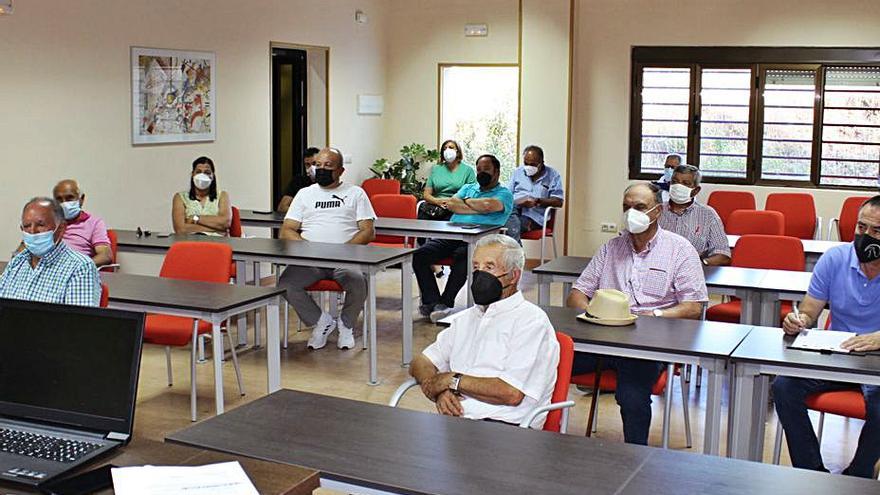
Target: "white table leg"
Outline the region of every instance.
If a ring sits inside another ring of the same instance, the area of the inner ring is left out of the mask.
[[[402,281],[401,285],[402,311],[402,366],[409,366],[412,359],[413,335],[412,286],[412,275],[411,256],[401,262],[401,273]]]
[[[254,311],[254,348],[260,348],[262,345],[262,318],[261,309],[259,308]],[[254,266],[254,286],[261,287],[261,276],[260,263],[255,261]]]
[[[216,410],[217,415],[224,413],[223,379],[222,368],[224,352],[223,345],[223,341],[221,331],[221,320],[214,318],[212,329],[212,345],[214,369],[215,398]]]
[[[700,365],[708,371],[707,382],[707,390],[704,441],[703,453],[710,455],[719,455],[720,447],[721,413],[721,402],[723,387],[723,380],[725,373],[725,361],[716,359],[702,363]]]
[[[269,394],[281,388],[280,365],[280,320],[279,313],[282,300],[281,296],[277,296],[271,300],[267,306],[267,341],[266,345],[267,355],[267,389]]]
[[[572,283],[567,282],[563,282],[562,286],[563,290],[562,299],[562,306],[565,307],[568,294],[571,292],[572,287]]]
[[[538,293],[538,304],[542,306],[548,306],[550,303],[550,291],[551,287],[550,278],[542,274],[537,274],[537,281],[538,285],[537,289]]]
[[[467,297],[467,307],[470,307],[474,305],[473,296],[470,288],[472,283],[472,278],[473,269],[472,271],[474,251],[475,250],[474,246],[475,240],[472,240],[467,242],[467,284],[465,288]]]
[[[377,287],[376,274],[371,272],[368,276],[368,310],[369,344],[369,385],[375,386],[379,384],[378,378],[377,347],[376,299]]]
[[[754,409],[755,390],[758,386],[758,367],[749,364],[739,363],[735,365],[734,374],[735,378],[734,389],[735,402],[732,406],[733,414],[733,421],[731,425],[731,442],[728,446],[728,456],[733,458],[749,460],[751,455],[752,435],[757,426],[752,424],[755,418]]]
[[[246,346],[248,342],[247,327],[247,316],[245,312],[238,315],[237,322],[237,331],[239,343],[239,346]],[[236,285],[242,286],[246,285],[246,263],[243,261],[235,261],[237,274],[236,281]]]
[[[760,325],[760,315],[761,297],[759,292],[748,290],[736,290],[737,296],[741,301],[741,307],[740,324],[749,325]]]
[[[662,428],[662,448],[668,449],[669,445],[670,430],[672,403],[672,399],[673,395],[672,391],[673,385],[673,379],[675,375],[675,364],[670,362],[667,366],[667,380],[665,392],[664,417]]]

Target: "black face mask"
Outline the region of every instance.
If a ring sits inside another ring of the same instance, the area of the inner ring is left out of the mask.
[[[481,187],[487,187],[492,181],[492,174],[485,172],[481,172],[477,174],[477,181]]]
[[[510,286],[503,286],[498,277],[488,272],[479,270],[473,271],[473,279],[471,285],[474,303],[485,306],[501,300],[503,289]],[[506,273],[501,275],[503,277]]]
[[[857,256],[860,262],[867,263],[880,259],[880,240],[877,239],[866,234],[856,234],[854,238],[854,245]]]
[[[323,187],[331,185],[334,181],[333,175],[333,171],[329,169],[323,168],[317,168],[315,171],[315,179],[316,183]]]

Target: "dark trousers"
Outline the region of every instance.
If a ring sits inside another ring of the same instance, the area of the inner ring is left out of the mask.
[[[845,389],[858,389],[858,385],[819,380],[785,377],[780,376],[775,379],[772,385],[776,411],[785,433],[793,467],[823,471],[827,471],[822,461],[819,443],[810,421],[805,403],[806,397],[813,393]],[[880,386],[860,385],[861,390],[865,398],[867,415],[865,423],[862,428],[855,455],[844,474],[868,478],[873,477],[873,467],[880,457]]]
[[[665,365],[659,362],[635,359],[603,356],[599,356],[592,354],[576,352],[571,375],[578,375],[596,371],[597,360],[601,359],[603,370],[614,370],[617,375],[617,387],[615,393],[615,398],[620,408],[620,412],[623,424],[625,443],[647,445],[652,414],[651,405],[651,391]]]
[[[467,243],[462,241],[437,239],[429,239],[424,245],[417,249],[413,255],[412,265],[421,293],[421,301],[423,305],[443,304],[450,308],[454,307],[456,294],[466,284],[468,271],[467,260]],[[445,258],[453,257],[453,265],[444,292],[440,294],[436,278],[431,269],[432,265]]]
[[[534,230],[541,229],[542,225],[534,221],[530,218],[522,215],[515,211],[510,216],[505,226],[507,235],[517,241],[522,246],[521,234],[527,232]]]

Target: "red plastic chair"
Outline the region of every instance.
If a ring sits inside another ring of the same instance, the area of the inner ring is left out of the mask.
[[[832,232],[836,230],[838,238],[841,242],[852,242],[854,238],[855,229],[858,218],[858,213],[863,203],[871,198],[866,196],[856,196],[847,198],[842,205],[839,218],[833,218],[829,223],[829,227],[827,236],[827,240],[832,240]]]
[[[99,303],[99,307],[103,308],[107,308],[109,305],[109,291],[108,286],[102,283],[101,286],[101,294]]]
[[[726,231],[727,226],[727,221],[730,214],[737,210],[756,210],[756,201],[753,193],[746,191],[713,191],[709,196],[707,204],[714,209],[721,219]]]
[[[553,207],[547,207],[545,210],[542,228],[521,233],[520,238],[523,240],[540,240],[541,244],[540,256],[542,265],[545,260],[545,243],[546,239],[550,238],[554,253],[554,257],[558,257],[558,253],[554,235],[555,211],[559,208]]]
[[[726,228],[726,232],[731,235],[763,234],[764,235],[784,235],[785,229],[785,217],[782,213],[774,211],[738,210],[733,212],[729,215]]]
[[[692,447],[692,438],[690,424],[688,398],[689,387],[681,382],[682,403],[685,422],[686,443],[687,449]],[[599,377],[599,390],[603,392],[615,392],[617,387],[617,379],[615,370],[602,370]],[[596,386],[596,373],[592,372],[571,377],[571,384],[592,388]],[[664,369],[653,386],[652,395],[661,396],[665,394],[668,377],[668,370]],[[590,408],[594,411],[592,423],[587,425],[586,437],[596,431],[598,411],[598,395],[594,389]],[[675,375],[680,376],[680,366],[675,365]],[[669,437],[662,438],[664,447],[668,445]],[[671,419],[664,414],[663,423],[667,424]]]
[[[390,179],[372,178],[364,181],[361,186],[367,194],[368,198],[372,199],[373,196],[379,194],[400,194],[400,182],[395,179]]]
[[[805,269],[805,256],[802,241],[796,238],[785,236],[763,235],[744,235],[738,241],[732,253],[731,266],[750,268],[802,271]],[[712,306],[707,311],[707,320],[714,321],[740,323],[741,301],[734,297],[731,301]],[[788,301],[782,301],[780,309],[780,322],[792,309],[792,303]]]
[[[804,193],[773,193],[766,196],[765,211],[777,211],[783,214],[785,218],[785,235],[802,239],[816,239],[822,220],[816,216],[816,210],[812,195]]]
[[[228,229],[230,237],[242,237],[242,227],[239,208],[232,206],[231,209],[231,220],[229,229]]]
[[[557,379],[551,397],[550,405],[537,407],[518,425],[523,428],[528,428],[535,418],[546,412],[547,416],[543,427],[543,431],[551,431],[566,434],[569,409],[575,406],[575,401],[568,401],[568,392],[571,384],[570,380],[574,354],[573,342],[569,335],[559,332],[555,332],[560,349],[560,355],[557,370]],[[389,406],[397,407],[404,394],[410,389],[418,385],[414,378],[410,378],[398,387],[389,401]]]
[[[417,200],[415,196],[410,195],[392,194],[375,194],[370,198],[374,211],[378,217],[394,218],[417,219],[416,206]],[[370,245],[386,247],[413,247],[415,243],[415,239],[408,239],[402,236],[382,235],[376,235],[374,241]]]
[[[106,271],[115,272],[120,266],[117,261],[118,245],[118,239],[117,235],[113,229],[107,229],[108,238],[110,242],[111,256],[111,264],[105,265],[98,268],[99,271]]]
[[[179,242],[172,245],[166,255],[160,273],[160,277],[183,280],[190,280],[228,284],[230,277],[230,267],[232,263],[232,248],[226,244],[199,242]],[[195,371],[197,343],[198,335],[211,333],[212,325],[206,321],[170,315],[148,314],[146,318],[144,338],[145,343],[165,346],[169,386],[172,386],[172,374],[170,348],[191,345],[191,410],[192,422],[197,420],[196,375]],[[228,340],[240,392],[244,396],[241,374],[234,346],[228,333],[223,331]]]

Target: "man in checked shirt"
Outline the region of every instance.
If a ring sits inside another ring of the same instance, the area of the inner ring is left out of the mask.
[[[708,296],[701,263],[697,252],[687,240],[658,226],[658,220],[663,214],[659,187],[648,183],[638,183],[630,186],[624,191],[623,206],[625,231],[602,246],[573,286],[567,300],[567,306],[586,310],[591,298],[598,289],[616,289],[629,295],[631,312],[641,315],[672,318],[699,319]],[[657,362],[628,358],[602,357],[602,369],[614,369],[617,374],[617,387],[615,397],[620,407],[626,443],[647,444],[651,419],[651,390],[665,364]],[[599,356],[586,353],[576,353],[572,373],[576,375],[595,371]]]
[[[694,246],[705,266],[729,265],[731,261],[729,244],[720,217],[711,207],[696,202],[695,197],[700,192],[701,172],[696,166],[683,164],[676,167],[670,182],[669,201],[662,206],[662,214],[658,221],[660,228],[673,232],[685,238]]]

